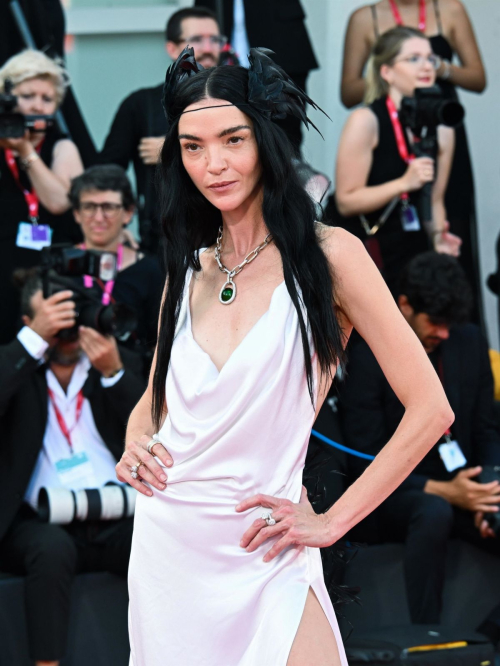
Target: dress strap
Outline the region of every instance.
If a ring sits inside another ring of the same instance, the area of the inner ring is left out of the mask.
[[[369,7],[371,8],[373,22],[375,37],[378,41],[380,34],[378,23],[378,18],[376,6],[377,5],[373,4]]]
[[[442,25],[441,14],[439,6],[439,0],[433,0],[434,9],[436,20],[438,30],[438,34],[442,35],[443,33]]]

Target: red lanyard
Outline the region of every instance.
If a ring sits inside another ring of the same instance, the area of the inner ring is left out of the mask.
[[[30,191],[24,188],[20,180],[19,169],[12,150],[10,149],[5,149],[5,156],[7,164],[18,186],[23,193],[28,208],[30,220],[33,224],[37,224],[39,208],[39,198],[34,190]]]
[[[420,0],[419,5],[419,19],[418,28],[421,32],[425,33],[426,25],[426,0]],[[397,6],[395,0],[389,0],[394,19],[398,26],[403,26],[403,21],[401,15]]]
[[[408,164],[416,157],[409,152],[407,144],[405,140],[404,131],[399,118],[398,112],[392,98],[388,95],[386,98],[386,104],[393,129],[400,157],[404,161]],[[408,200],[409,196],[407,192],[401,195],[401,199]]]
[[[109,305],[111,300],[111,296],[114,286],[114,280],[109,280],[104,285],[102,297],[101,301],[103,305]],[[119,244],[117,251],[117,262],[116,267],[117,273],[120,269],[122,264],[123,256],[123,245]],[[93,284],[93,278],[88,275],[84,275],[84,286],[87,288],[92,288]],[[80,246],[85,250],[85,243]]]
[[[73,453],[73,447],[71,439],[71,432],[77,424],[80,418],[82,411],[84,398],[82,388],[79,392],[77,398],[75,421],[73,428],[69,429],[56,403],[54,394],[52,390],[48,387],[48,394],[54,409],[57,420],[61,431],[68,443],[72,455]]]

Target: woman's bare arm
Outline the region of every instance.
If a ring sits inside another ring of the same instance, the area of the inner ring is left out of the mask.
[[[365,81],[363,75],[364,68],[370,54],[371,46],[369,35],[373,30],[371,23],[370,11],[368,7],[363,7],[351,13],[345,35],[341,85],[341,101],[348,109],[362,102],[365,91]]]
[[[456,86],[478,93],[483,92],[486,86],[486,74],[472,25],[465,8],[460,0],[448,0],[443,12],[443,19],[451,21],[450,41],[460,60],[460,65],[451,64],[449,80]],[[438,76],[444,72],[444,66],[438,72]]]
[[[398,487],[455,419],[441,384],[420,342],[400,312],[384,281],[360,241],[341,229],[327,229],[325,233],[324,249],[335,271],[337,283],[336,292],[346,329],[353,325],[370,346],[390,385],[405,408],[405,414],[395,433],[366,471],[344,494],[327,513],[334,535],[339,538],[372,511]]]

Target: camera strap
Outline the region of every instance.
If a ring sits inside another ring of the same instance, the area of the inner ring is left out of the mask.
[[[34,225],[38,225],[39,201],[38,196],[34,190],[30,191],[24,188],[20,179],[19,168],[13,153],[12,149],[5,149],[5,157],[8,166],[16,183],[23,193],[28,209],[30,222]]]
[[[426,0],[420,0],[419,5],[419,19],[418,28],[421,32],[425,33],[426,25]],[[395,21],[398,26],[403,26],[404,24],[400,13],[395,0],[389,0],[390,7]]]
[[[73,447],[71,439],[71,433],[78,423],[82,413],[84,398],[82,389],[78,392],[77,399],[75,421],[73,428],[69,429],[63,416],[57,405],[53,391],[48,387],[47,387],[49,398],[51,402],[61,431],[68,443],[72,455],[73,453]]]
[[[108,280],[103,286],[103,292],[102,296],[101,301],[103,305],[110,305],[112,292],[114,288],[115,280]],[[117,260],[116,267],[117,273],[120,269],[123,261],[123,244],[119,243],[117,250]],[[85,288],[93,288],[93,277],[88,275],[84,275],[83,279]],[[86,249],[85,244],[81,244],[82,249]]]

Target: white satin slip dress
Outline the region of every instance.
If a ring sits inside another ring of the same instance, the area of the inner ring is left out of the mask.
[[[348,666],[334,610],[325,586],[319,548],[291,546],[267,564],[261,560],[277,538],[267,540],[254,552],[248,553],[238,544],[244,532],[264,511],[261,507],[237,514],[235,505],[258,492],[299,502],[305,457],[315,415],[307,387],[302,344],[297,315],[284,282],[275,289],[268,311],[260,318],[231,355],[220,372],[193,338],[189,308],[189,270],[166,383],[168,415],[158,437],[174,458],[173,468],[167,469],[168,481],[164,492],[153,488],[153,497],[138,495],[129,572],[129,626],[131,649],[130,666],[285,666],[302,616],[309,588],[313,589],[335,634],[342,666]]]

